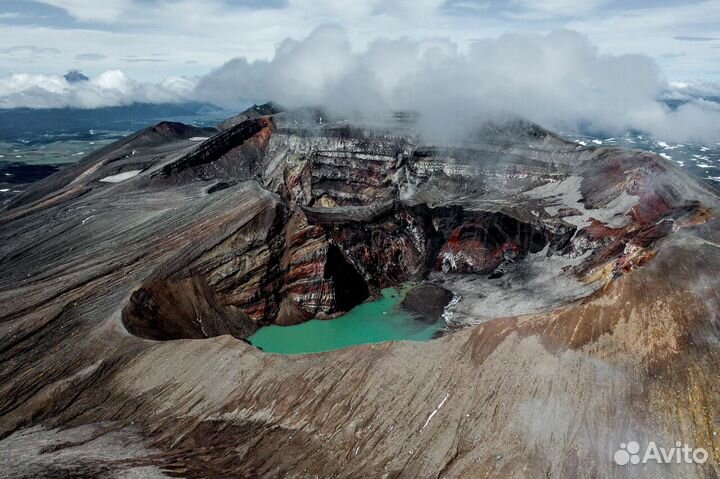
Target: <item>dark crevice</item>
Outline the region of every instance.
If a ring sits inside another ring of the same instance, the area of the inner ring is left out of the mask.
[[[328,248],[327,259],[323,278],[332,280],[335,288],[335,301],[337,310],[342,311],[347,311],[353,307],[361,303],[368,298],[370,294],[366,283],[362,276],[348,260],[344,256],[337,246],[332,245]]]

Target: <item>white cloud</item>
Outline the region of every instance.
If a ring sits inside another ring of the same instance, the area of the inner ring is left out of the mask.
[[[59,72],[74,68],[86,68],[91,75],[117,67],[122,58],[145,58],[149,52],[167,53],[166,61],[151,68],[143,62],[125,63],[122,68],[132,77],[156,82],[169,75],[200,74],[238,55],[252,60],[271,58],[276,46],[287,37],[302,38],[320,25],[330,23],[343,25],[354,48],[365,48],[375,38],[382,35],[420,39],[436,36],[450,38],[464,49],[476,37],[496,37],[505,32],[546,33],[553,29],[568,28],[588,35],[604,52],[621,53],[641,52],[659,59],[663,68],[675,79],[707,77],[717,74],[717,64],[709,42],[681,42],[672,38],[678,36],[717,37],[720,18],[720,0],[710,0],[681,4],[674,2],[634,2],[630,4],[604,0],[512,0],[505,2],[482,0],[287,0],[244,1],[207,0],[46,0],[85,23],[51,25],[40,15],[37,25],[3,24],[0,30],[0,45],[7,47],[44,42],[41,46],[60,49],[63,53],[28,66],[24,58],[0,56],[0,72],[32,71],[36,73]],[[78,56],[86,52],[90,44],[93,51],[106,57],[91,64]],[[681,48],[683,56],[666,56]]]
[[[43,3],[64,9],[71,15],[79,20],[100,21],[108,22],[118,19],[123,13],[133,9],[132,2],[125,0],[103,0],[99,1],[77,0],[42,0]],[[135,11],[137,15],[137,9]]]
[[[682,142],[692,140],[711,143],[720,140],[720,104],[701,100],[694,100],[690,102],[680,106],[674,111],[666,111],[661,115],[654,115],[644,119],[643,124],[646,130],[650,131],[655,137],[670,141]]]
[[[613,0],[585,0],[581,1],[573,0],[512,0],[511,3],[524,8],[530,12],[544,12],[551,15],[558,15],[575,16],[588,14],[600,8],[613,3]]]
[[[670,78],[678,80],[716,77],[718,64],[712,42],[677,41],[674,37],[718,37],[720,0],[706,0],[682,4],[671,2],[636,2],[632,4],[605,0],[512,0],[506,3],[484,0],[454,0],[450,9],[446,0],[361,0],[343,3],[333,0],[298,0],[255,2],[175,0],[46,0],[86,23],[72,26],[2,25],[0,43],[14,54],[0,55],[0,72],[30,72],[42,78],[22,92],[0,94],[0,106],[35,104],[72,104],[87,105],[126,102],[136,98],[186,97],[193,88],[192,80],[176,80],[167,88],[163,78],[202,74],[234,57],[239,57],[205,78],[197,92],[205,98],[227,101],[242,97],[329,102],[347,108],[361,102],[363,110],[417,104],[418,109],[430,108],[432,101],[470,111],[495,108],[511,109],[547,125],[590,125],[598,129],[619,130],[627,126],[661,129],[663,125],[703,115],[718,124],[711,107],[698,102],[672,113],[655,100],[658,91],[667,87],[659,68]],[[80,68],[93,79],[121,65],[134,88],[124,89],[85,85],[82,92],[56,91],[46,85],[59,73]],[[562,26],[581,32],[597,46],[597,50],[585,39],[546,33]],[[345,29],[312,34],[313,40],[307,38],[319,24],[339,24]],[[8,75],[0,80],[0,90],[11,82]],[[648,56],[622,56],[639,51]],[[49,50],[26,50],[27,45]]]
[[[718,69],[716,61],[717,55],[713,55],[710,42],[694,42],[680,41],[675,38],[688,36],[716,38],[720,22],[720,0],[705,0],[680,4],[664,4],[654,5],[649,1],[646,6],[610,9],[602,14],[573,19],[566,24],[566,28],[578,31],[588,36],[605,51],[617,53],[639,52],[658,59],[668,77],[679,80],[717,77]],[[682,48],[682,56],[664,57],[668,52],[675,51]]]
[[[200,98],[223,104],[238,102],[245,99],[272,100],[291,106],[317,104],[340,113],[357,112],[370,115],[389,109],[419,111],[427,131],[446,136],[468,124],[472,118],[506,112],[517,113],[550,128],[577,129],[581,127],[616,134],[632,128],[657,134],[666,139],[714,140],[720,137],[720,111],[698,100],[673,111],[657,100],[668,85],[654,61],[641,55],[603,55],[584,37],[571,31],[559,31],[544,35],[507,35],[477,42],[466,52],[450,40],[377,39],[363,52],[353,48],[344,29],[323,26],[301,41],[288,40],[279,46],[272,60],[251,62],[241,58],[233,60],[201,79],[196,92]]]
[[[711,97],[720,98],[720,81],[692,80],[694,81],[676,81],[670,82],[670,88],[666,95],[667,97],[672,99],[689,100],[700,98],[709,98]]]
[[[34,45],[19,45],[16,46],[0,49],[0,54],[4,55],[11,58],[21,59],[27,61],[34,61],[40,59],[45,59],[49,56],[61,55],[61,51],[55,48],[41,47]]]
[[[75,56],[75,60],[82,61],[99,61],[104,60],[108,57],[107,56],[102,54],[96,53],[82,53]]]
[[[183,78],[169,78],[159,84],[143,83],[137,82],[129,78],[121,70],[109,70],[86,82],[69,84],[61,75],[23,74],[16,74],[0,77],[0,108],[16,108],[20,107],[39,108],[57,108],[66,107],[89,108],[124,105],[139,102],[157,103],[176,102],[187,98],[194,86],[193,81]]]

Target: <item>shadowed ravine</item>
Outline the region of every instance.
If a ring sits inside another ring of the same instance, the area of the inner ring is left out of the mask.
[[[165,122],[107,147],[34,185],[0,212],[0,454],[5,460],[0,477],[295,477],[656,477],[718,478],[720,420],[719,237],[717,192],[654,154],[616,149],[579,147],[521,119],[484,125],[458,145],[427,144],[406,125],[349,125],[344,122],[320,122],[308,111],[280,113],[266,104],[223,124],[214,136],[198,145],[193,127]],[[265,354],[245,341],[262,325],[295,325],[316,318],[329,320],[380,296],[381,290],[409,282],[431,283],[462,298],[446,312],[451,333],[434,340],[384,342],[307,355]],[[679,464],[620,469],[611,460],[621,441],[684,441],[708,450],[711,458],[702,466]],[[115,183],[100,180],[127,172],[140,172]]]

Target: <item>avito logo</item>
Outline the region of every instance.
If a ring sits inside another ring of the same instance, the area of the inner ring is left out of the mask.
[[[642,464],[654,462],[661,464],[668,464],[672,463],[681,464],[704,464],[708,459],[708,452],[702,448],[694,448],[687,444],[683,444],[679,441],[676,442],[674,447],[667,449],[660,447],[653,441],[649,442],[641,458],[640,453],[640,444],[636,441],[620,444],[620,448],[614,453],[613,458],[614,462],[620,466]]]

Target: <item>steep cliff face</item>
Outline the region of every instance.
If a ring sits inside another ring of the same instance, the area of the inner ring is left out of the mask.
[[[27,209],[31,210],[92,192],[103,197],[107,187],[102,180],[119,171],[113,158],[123,157],[124,168],[142,168],[135,178],[114,185],[115,194],[147,195],[147,201],[158,191],[182,192],[202,184],[210,197],[252,180],[274,195],[272,203],[234,232],[207,247],[188,246],[146,280],[125,309],[123,319],[130,331],[152,339],[207,337],[229,333],[242,338],[264,323],[292,324],[317,317],[333,317],[378,294],[382,288],[439,274],[479,275],[492,280],[514,270],[529,256],[544,255],[554,267],[548,277],[575,281],[575,292],[562,300],[584,297],[602,284],[602,279],[627,271],[651,258],[653,245],[669,233],[674,219],[691,214],[700,206],[683,202],[670,186],[656,188],[648,182],[662,171],[656,159],[641,155],[628,156],[618,151],[584,151],[530,124],[514,120],[501,127],[482,127],[469,143],[455,146],[423,146],[415,136],[394,133],[386,128],[358,128],[330,123],[321,125],[290,113],[267,117],[254,114],[233,123],[202,143],[189,146],[186,137],[199,132],[177,124],[161,124],[117,145],[121,153],[111,151],[92,164],[80,164],[72,181],[47,194]],[[188,303],[174,301],[180,290],[196,299]],[[12,204],[9,215],[22,214]],[[63,184],[51,179],[49,188]],[[578,286],[590,281],[592,288]]]
[[[574,228],[558,223],[550,225],[517,210],[477,204],[477,199],[497,197],[499,191],[520,191],[559,175],[557,168],[535,160],[524,166],[516,157],[506,164],[490,161],[488,148],[420,148],[407,137],[391,134],[384,130],[362,130],[345,126],[297,124],[297,119],[253,116],[226,129],[189,151],[171,155],[153,165],[135,182],[149,190],[201,181],[216,182],[205,191],[212,195],[239,182],[254,180],[277,195],[277,206],[249,220],[242,229],[195,257],[185,253],[173,261],[172,274],[162,271],[148,280],[153,288],[142,288],[144,298],[164,284],[173,289],[179,280],[195,286],[199,280],[207,293],[201,304],[218,304],[234,312],[218,314],[218,308],[205,307],[208,325],[195,321],[208,337],[230,331],[215,324],[242,320],[241,312],[258,324],[292,324],[316,317],[332,317],[378,294],[381,288],[427,277],[430,272],[491,274],[498,268],[551,245],[554,254],[560,240],[566,243]],[[136,314],[126,309],[125,323],[137,322]],[[252,330],[239,323],[234,331],[247,332]],[[181,324],[189,322],[173,311]],[[196,337],[197,331],[177,337]]]
[[[649,472],[677,478],[717,476],[720,341],[717,267],[720,263],[717,193],[656,156],[614,149],[577,147],[530,123],[514,120],[484,126],[459,144],[426,144],[408,125],[357,125],[320,121],[307,112],[278,113],[274,107],[261,107],[226,122],[216,132],[167,123],[136,134],[39,183],[0,213],[0,444],[10,477],[137,475],[168,474],[179,477],[616,477],[619,471],[609,459],[619,443],[632,439],[682,438],[710,451],[711,459],[704,467],[653,469]],[[437,284],[432,289],[457,298],[446,314],[453,333],[426,343],[387,343],[299,357],[266,355],[241,340],[262,324],[292,324],[314,318],[330,318],[376,296],[381,288],[421,278]]]
[[[266,169],[263,178],[266,185],[279,193],[284,193],[289,200],[301,206],[327,207],[346,206],[361,206],[384,202],[398,197],[398,189],[402,183],[406,158],[411,155],[414,147],[407,139],[379,131],[358,129],[328,125],[321,128],[310,125],[290,126],[288,119],[278,119],[276,129],[271,137],[266,158]]]

